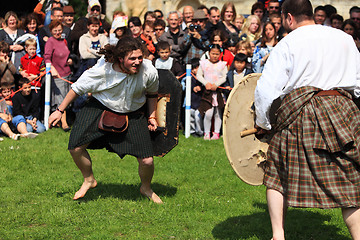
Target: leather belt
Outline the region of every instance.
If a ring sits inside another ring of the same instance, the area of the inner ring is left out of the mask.
[[[324,90],[319,92],[314,96],[344,96],[336,90]]]

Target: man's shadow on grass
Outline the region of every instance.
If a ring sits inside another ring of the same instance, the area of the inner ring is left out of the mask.
[[[79,199],[79,201],[90,201],[95,200],[101,198],[107,198],[109,197],[122,199],[136,201],[144,197],[139,193],[140,185],[138,184],[111,184],[98,182],[97,187],[89,190],[86,194],[84,198]],[[167,185],[156,183],[152,183],[152,189],[160,198],[166,196],[173,196],[177,193],[177,188]],[[63,193],[58,193],[58,197],[64,197],[62,196],[68,193],[64,192],[61,192]]]
[[[331,239],[336,240],[348,240],[352,239],[337,233],[341,230],[337,226],[326,224],[331,220],[331,216],[321,214],[304,210],[300,210],[295,208],[289,208],[287,212],[285,226],[285,235],[286,239],[307,240],[327,240]],[[254,205],[258,208],[264,209],[265,211],[243,216],[231,217],[220,223],[215,226],[212,231],[213,237],[217,239],[246,239],[255,237],[260,240],[267,240],[271,239],[272,235],[270,219],[267,209],[267,205],[262,203],[255,203]]]

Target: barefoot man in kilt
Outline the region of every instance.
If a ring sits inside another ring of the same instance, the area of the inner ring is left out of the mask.
[[[154,173],[153,150],[149,131],[155,131],[158,125],[155,116],[157,100],[158,82],[157,70],[153,67],[150,61],[143,59],[144,50],[142,43],[132,38],[122,38],[115,46],[107,45],[103,51],[104,55],[94,67],[84,72],[71,89],[57,110],[50,115],[49,126],[55,126],[60,119],[63,112],[75,98],[86,93],[92,93],[92,98],[77,115],[70,136],[68,148],[74,161],[80,170],[84,178],[84,182],[73,198],[75,200],[83,197],[90,188],[94,188],[97,184],[92,171],[92,162],[87,149],[95,149],[104,148],[116,153],[122,158],[128,154],[136,157],[139,164],[138,170],[141,181],[140,193],[156,203],[162,203],[161,199],[151,190],[151,181]],[[119,127],[127,128],[119,134]],[[117,125],[123,122],[122,126]],[[103,110],[107,110],[106,115]]]
[[[282,6],[282,13],[283,25],[290,34],[277,44],[271,53],[255,91],[256,124],[260,135],[273,128],[275,133],[270,142],[265,170],[264,184],[267,188],[267,199],[274,240],[285,239],[284,232],[285,213],[287,206],[296,207],[321,208],[341,208],[343,217],[353,239],[360,239],[360,111],[351,99],[360,97],[360,55],[351,36],[341,31],[332,28],[314,24],[312,6],[309,0],[285,0]],[[277,120],[274,126],[270,126],[269,113],[273,101],[279,97],[283,100],[277,112]]]

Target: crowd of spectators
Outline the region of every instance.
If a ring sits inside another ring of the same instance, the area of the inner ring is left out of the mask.
[[[273,47],[287,35],[282,25],[281,6],[282,1],[274,0],[255,1],[250,9],[236,9],[232,2],[225,3],[221,9],[215,6],[201,6],[195,9],[191,6],[184,6],[182,11],[174,10],[167,13],[158,10],[146,12],[143,19],[137,16],[127,16],[124,12],[118,11],[113,12],[113,23],[108,22],[103,14],[99,0],[89,0],[86,15],[76,20],[74,8],[67,1],[55,0],[41,0],[30,14],[19,18],[15,12],[10,11],[0,18],[0,100],[0,115],[1,133],[15,140],[21,137],[36,137],[37,133],[45,131],[42,121],[42,114],[44,102],[44,77],[45,63],[51,63],[52,86],[51,91],[51,110],[54,111],[61,102],[69,89],[71,82],[75,82],[84,71],[92,67],[102,55],[98,51],[108,44],[116,45],[118,40],[124,37],[138,38],[146,47],[146,58],[152,60],[156,69],[169,69],[184,86],[185,64],[191,64],[192,68],[191,134],[209,139],[218,139],[221,132],[222,107],[233,87],[248,73],[261,73]],[[332,4],[314,8],[314,23],[340,29],[352,36],[356,45],[360,50],[360,7],[354,6],[349,11],[349,18],[339,15]],[[91,95],[87,94],[74,103],[78,111]],[[64,113],[60,126],[65,131],[71,130]],[[236,12],[252,13],[246,17]]]

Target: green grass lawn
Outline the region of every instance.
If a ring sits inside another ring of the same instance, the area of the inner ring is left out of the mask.
[[[105,150],[90,151],[93,161],[94,174],[98,182],[97,188],[90,190],[82,201],[73,201],[72,197],[82,183],[82,177],[67,150],[68,134],[59,129],[53,129],[34,139],[22,139],[16,142],[7,138],[0,144],[0,239],[219,239],[260,239],[269,240],[271,236],[271,227],[266,205],[265,187],[261,186],[256,187],[245,184],[234,173],[226,157],[222,141],[205,141],[200,138],[185,138],[180,136],[179,145],[163,158],[155,158],[155,175],[153,181],[153,188],[165,203],[157,206],[139,194],[139,178],[137,172],[137,160],[131,156],[121,159],[116,155]],[[289,209],[286,224],[286,239],[350,239],[339,209],[329,210],[307,209]]]

